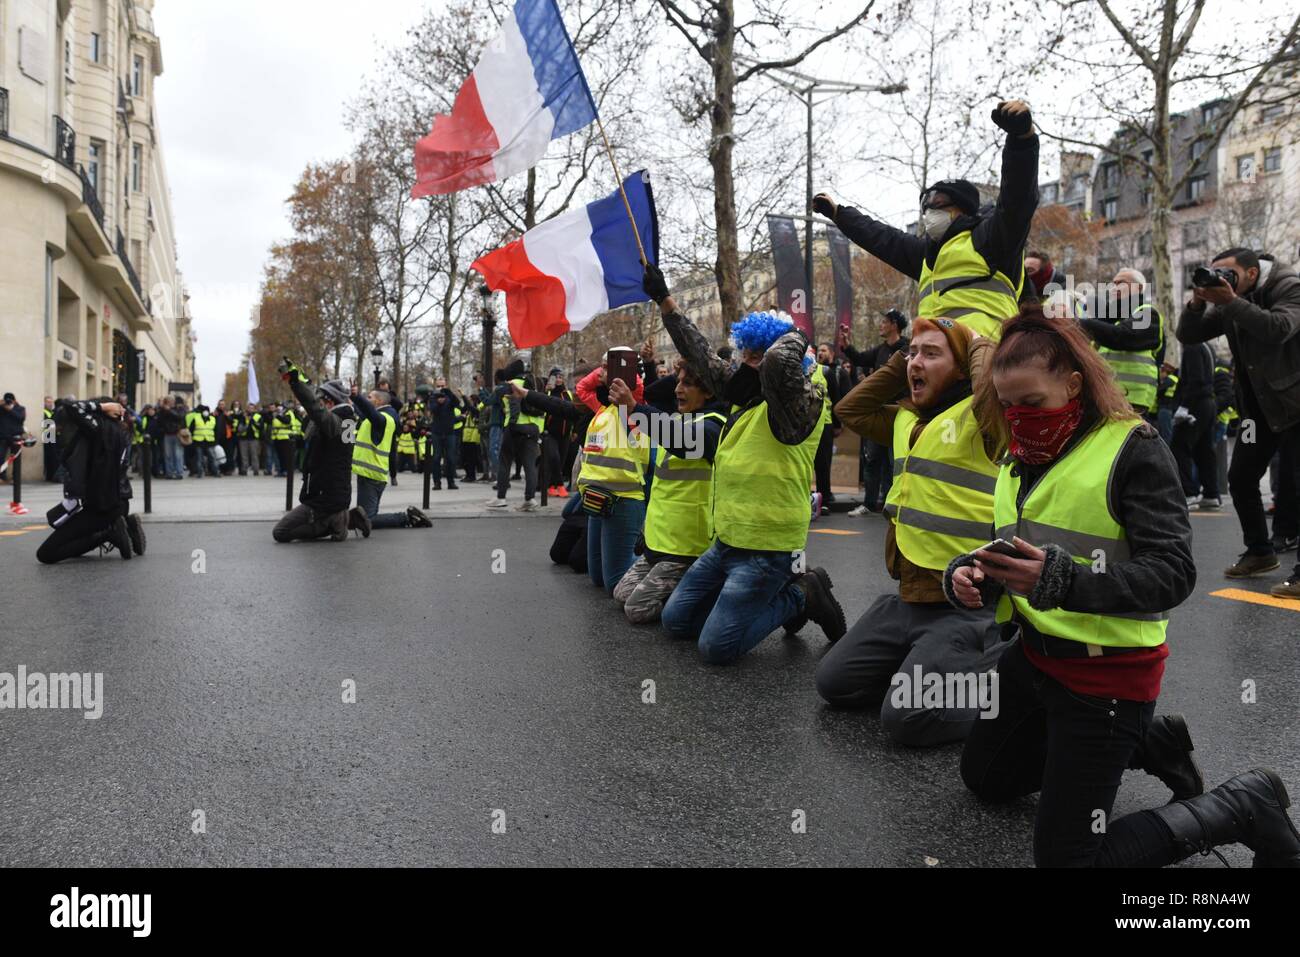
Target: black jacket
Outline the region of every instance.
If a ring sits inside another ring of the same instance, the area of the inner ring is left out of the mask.
[[[343,440],[344,421],[355,421],[355,414],[351,405],[342,405],[328,411],[318,402],[311,386],[301,382],[295,377],[289,382],[294,395],[306,410],[309,422],[306,432],[302,487],[298,501],[322,513],[331,514],[348,509],[351,502],[352,487],[351,472],[353,445]]]
[[[25,407],[15,402],[9,410],[0,405],[0,439],[8,439],[19,438],[24,434],[26,413]]]
[[[157,418],[159,434],[164,436],[175,435],[184,427],[183,416],[174,409],[165,409],[160,407],[157,412]]]
[[[1237,406],[1244,416],[1257,407],[1272,431],[1278,434],[1300,423],[1300,279],[1292,268],[1274,262],[1263,285],[1221,307],[1194,302],[1185,306],[1178,320],[1177,337],[1183,343],[1205,342],[1226,334],[1234,360],[1239,399]]]
[[[1146,351],[1155,349],[1163,343],[1161,328],[1163,321],[1156,309],[1141,313],[1144,322],[1137,323],[1131,318],[1118,319],[1114,321],[1087,318],[1080,320],[1080,324],[1088,335],[1101,347],[1122,351]],[[1156,357],[1157,363],[1162,363],[1165,349],[1161,347]]]
[[[449,436],[453,434],[457,415],[456,411],[460,408],[461,402],[450,389],[444,388],[430,394],[429,401],[430,433],[439,436]]]
[[[1214,401],[1214,356],[1208,344],[1201,343],[1187,346],[1183,351],[1179,373],[1179,380],[1174,393],[1174,407],[1184,406],[1198,416],[1205,414],[1205,406]],[[1201,412],[1195,411],[1199,405]]]
[[[108,511],[133,496],[128,471],[132,439],[121,422],[102,413],[97,402],[61,403],[55,410],[56,439],[63,471],[65,498],[78,500],[88,509],[94,511]]]
[[[1025,139],[1009,136],[1003,151],[999,198],[992,213],[982,216],[958,216],[939,241],[917,236],[875,220],[851,207],[841,206],[836,209],[835,223],[850,240],[901,273],[919,282],[923,262],[932,268],[942,243],[961,232],[971,229],[973,246],[993,269],[1001,271],[1014,282],[1019,282],[1023,271],[1024,248],[1038,200],[1039,141],[1037,136]]]

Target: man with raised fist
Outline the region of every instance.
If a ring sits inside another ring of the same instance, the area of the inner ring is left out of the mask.
[[[1000,102],[992,112],[993,122],[1008,134],[1002,157],[1001,192],[992,210],[982,209],[978,189],[966,179],[938,180],[920,195],[922,235],[916,236],[876,220],[851,207],[839,205],[826,193],[817,194],[813,202],[814,211],[832,220],[849,239],[895,269],[916,280],[920,287],[919,317],[950,318],[991,339],[999,339],[1003,320],[1016,315],[1024,280],[1024,249],[1037,201],[1038,140],[1027,103],[1018,100]]]

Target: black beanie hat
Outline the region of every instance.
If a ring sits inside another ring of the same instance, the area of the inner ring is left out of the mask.
[[[937,181],[926,192],[942,192],[949,196],[957,207],[966,215],[977,215],[980,205],[980,196],[977,187],[966,179]]]

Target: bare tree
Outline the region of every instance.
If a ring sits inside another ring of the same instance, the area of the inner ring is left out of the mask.
[[[428,266],[430,242],[447,207],[447,197],[410,198],[414,181],[413,148],[423,125],[423,119],[404,109],[402,104],[371,90],[354,106],[349,120],[360,133],[357,187],[366,206],[366,217],[371,226],[371,241],[367,247],[381,318],[391,336],[393,387],[404,393],[408,384],[404,376],[403,349],[408,329],[431,311],[437,304],[430,294],[440,274]]]
[[[789,34],[801,27],[785,0],[754,0],[751,19],[737,23],[735,0],[654,0],[670,25],[680,34],[708,68],[708,81],[696,85],[693,107],[688,111],[697,119],[709,118],[708,160],[712,171],[713,217],[717,251],[714,266],[723,317],[740,315],[743,305],[740,252],[737,219],[735,153],[738,91],[745,82],[773,69],[795,67],[820,48],[864,23],[876,3],[871,0],[853,17],[829,29],[816,29],[817,37],[790,55],[773,55],[764,48],[779,42],[789,43]],[[749,57],[753,62],[742,66],[737,59],[738,54]]]
[[[1158,306],[1165,317],[1173,315],[1175,285],[1170,252],[1170,214],[1192,177],[1203,172],[1232,123],[1245,108],[1260,103],[1271,71],[1280,64],[1294,61],[1300,51],[1300,15],[1270,16],[1255,10],[1250,26],[1226,33],[1216,27],[1226,17],[1239,17],[1240,9],[1228,6],[1206,18],[1208,0],[1136,0],[1122,5],[1118,0],[1058,0],[1061,21],[1057,29],[1044,31],[1043,60],[1077,77],[1085,77],[1086,90],[1066,103],[1056,116],[1037,109],[1035,113],[1045,134],[1061,143],[1088,147],[1120,162],[1123,171],[1148,178],[1152,192],[1150,207],[1152,257]],[[1175,103],[1211,105],[1198,125],[1189,162],[1180,163],[1174,147]],[[1102,130],[1119,132],[1104,141],[1097,138]]]

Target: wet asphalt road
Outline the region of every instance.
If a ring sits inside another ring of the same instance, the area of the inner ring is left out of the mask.
[[[42,568],[32,557],[42,532],[0,537],[0,570],[10,604],[0,644],[0,670],[103,672],[105,705],[99,721],[57,711],[0,711],[0,865],[189,865],[686,864],[927,866],[1029,865],[1033,798],[1000,808],[980,805],[960,785],[957,746],[919,753],[889,746],[873,714],[830,712],[815,694],[812,672],[826,644],[814,625],[793,641],[774,636],[734,667],[704,667],[693,646],[672,642],[656,627],[634,628],[588,580],[548,563],[554,520],[514,517],[502,521],[439,520],[432,531],[391,531],[343,544],[275,546],[267,524],[150,523],[148,556],[128,564],[113,555]],[[1237,523],[1230,512],[1194,518],[1202,577],[1195,596],[1174,614],[1161,710],[1186,714],[1210,782],[1257,764],[1273,765],[1300,798],[1300,612],[1209,597],[1227,584],[1218,573],[1239,551]],[[890,584],[881,569],[882,521],[837,515],[815,527],[857,534],[812,534],[809,559],[830,569],[851,622]],[[1164,802],[1169,795],[1156,780],[1130,771],[1117,803],[1117,814]],[[1258,703],[1241,703],[1243,680],[1258,685]],[[806,812],[807,833],[791,833],[794,811]],[[505,574],[492,573],[493,550],[504,549]],[[641,701],[646,679],[655,681],[656,704]],[[348,680],[356,682],[356,704],[341,700]],[[1250,862],[1246,851],[1228,850],[1233,866]],[[193,833],[194,811],[203,811],[206,833]],[[504,813],[505,834],[492,833],[497,811]],[[196,548],[207,565],[195,573]]]

